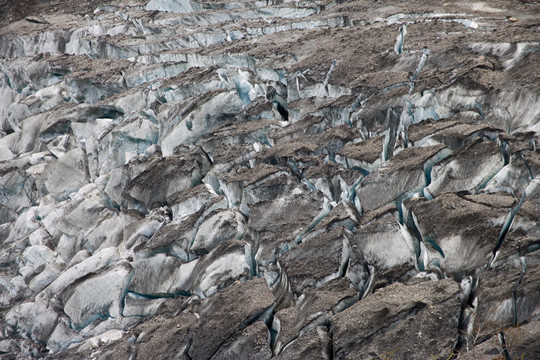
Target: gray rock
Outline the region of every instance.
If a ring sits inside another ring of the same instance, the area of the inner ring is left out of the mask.
[[[265,312],[270,309],[274,301],[273,296],[267,287],[266,282],[262,279],[254,279],[254,280],[239,284],[222,293],[218,294],[216,299],[208,302],[202,306],[200,315],[204,320],[201,325],[194,334],[193,341],[189,350],[189,353],[192,358],[198,358],[202,359],[211,357],[221,344],[235,332],[243,328],[255,319],[265,317]],[[245,305],[240,307],[235,306],[240,303]]]
[[[269,351],[263,320],[270,314],[274,298],[263,279],[253,279],[245,282],[237,283],[211,297],[200,301],[196,301],[189,305],[183,300],[170,302],[170,307],[162,310],[161,314],[145,323],[135,327],[132,331],[137,337],[135,343],[137,355],[144,358],[151,356],[163,357],[173,353],[178,359],[188,356],[192,358],[207,359],[214,357],[219,358],[228,354],[243,356],[250,354],[265,356]],[[252,334],[248,337],[244,338],[241,334]]]
[[[403,281],[412,274],[415,274],[416,256],[419,246],[405,227],[398,222],[399,216],[397,209],[392,204],[367,213],[361,218],[360,225],[351,240],[354,255],[363,260],[367,266],[372,268],[371,274],[374,278],[372,286],[376,288],[386,285],[397,279]],[[367,289],[367,278],[364,284],[357,284],[361,288]]]
[[[178,192],[199,184],[208,171],[210,165],[207,159],[203,156],[191,155],[186,156],[177,156],[159,159],[147,169],[132,180],[128,187],[130,196],[144,203],[149,210],[160,205],[166,204],[170,196]]]
[[[188,283],[192,292],[201,296],[209,296],[213,294],[220,288],[225,287],[239,280],[243,280],[250,277],[254,272],[254,264],[250,255],[250,247],[245,241],[237,240],[229,240],[222,243],[212,250],[210,253],[195,264],[192,275]]]
[[[0,314],[0,357],[19,359],[34,357],[111,359],[312,358],[446,358],[535,357],[535,336],[538,317],[537,254],[540,243],[540,169],[537,5],[530,1],[460,2],[355,2],[306,0],[290,2],[119,0],[13,2],[0,1]],[[514,341],[524,327],[526,344]]]
[[[340,150],[336,156],[336,161],[348,168],[360,169],[368,172],[372,172],[380,166],[384,160],[383,153],[383,147],[384,137],[380,136],[364,140],[357,143],[355,142],[349,142]]]
[[[330,319],[334,354],[335,359],[374,358],[384,356],[390,356],[401,359],[425,359],[431,357],[443,358],[452,354],[458,333],[457,326],[461,306],[459,298],[460,292],[458,284],[451,280],[444,280],[436,282],[427,282],[416,285],[408,286],[401,284],[393,284],[383,288]],[[359,331],[363,334],[360,338],[355,336]],[[429,336],[433,333],[438,333],[435,338]],[[430,337],[430,341],[422,341],[426,337]],[[427,319],[438,319],[432,322]]]
[[[250,208],[250,216],[248,222],[248,227],[257,232],[258,236],[251,240],[253,248],[258,248],[257,255],[257,259],[264,264],[271,262],[276,258],[278,254],[285,252],[293,245],[301,240],[302,236],[314,227],[318,221],[321,215],[327,213],[329,209],[325,209],[324,203],[321,200],[322,194],[318,192],[310,192],[306,194],[288,196],[258,203]]]
[[[471,336],[478,337],[492,335],[496,334],[506,327],[514,325],[515,305],[515,297],[514,293],[522,276],[523,270],[523,266],[520,260],[514,260],[499,267],[481,272],[478,277],[478,287],[477,291],[478,303],[476,307],[476,316],[474,320],[474,328]]]
[[[449,126],[442,128],[434,133],[431,138],[435,141],[442,143],[452,150],[456,150],[463,146],[475,141],[478,139],[489,139],[493,141],[497,136],[501,130],[488,125],[480,124],[475,125],[464,123],[454,123]]]
[[[314,358],[327,360],[332,358],[331,340],[326,328],[323,325],[310,330],[307,334],[295,340],[291,343],[277,356],[275,358],[280,360],[306,358]]]
[[[169,202],[172,212],[173,219],[180,219],[196,212],[205,204],[218,197],[218,196],[211,186],[205,184],[201,184],[178,193],[169,198]]]
[[[540,255],[537,251],[527,255],[524,260],[526,269],[516,290],[515,296],[516,298],[516,324],[522,324],[531,321],[535,321],[540,311],[539,303],[540,289],[535,279],[536,279],[540,270]]]
[[[508,196],[499,194],[467,196],[463,198],[451,193],[441,195],[432,201],[418,200],[407,205],[408,211],[424,247],[424,265],[432,264],[441,268],[443,272],[450,274],[479,268],[488,264],[493,253],[497,247],[499,237],[506,217],[515,200]],[[486,198],[490,199],[488,203],[481,201]]]
[[[324,194],[328,199],[337,203],[343,201],[347,201],[353,197],[353,190],[355,183],[362,176],[361,172],[355,169],[347,170],[336,164],[330,163],[327,164],[323,163],[321,165],[309,167],[304,173],[305,178],[310,185]]]
[[[239,95],[236,91],[227,92],[226,91],[217,90],[213,92],[208,92],[200,96],[173,107],[168,111],[164,111],[163,122],[169,122],[171,118],[179,122],[167,132],[160,134],[162,138],[161,144],[165,156],[173,155],[175,147],[185,144],[194,144],[204,135],[208,132],[218,127],[227,117],[237,113],[242,109],[242,102]]]
[[[352,246],[350,242],[352,234],[342,228],[338,227],[311,239],[299,245],[280,257],[278,261],[290,284],[291,290],[297,298],[308,291],[321,287],[326,283],[334,279],[344,276],[347,268]]]
[[[197,233],[198,228],[206,216],[217,209],[222,209],[226,207],[226,203],[222,197],[217,197],[204,204],[199,210],[188,216],[183,218],[174,220],[166,224],[158,229],[149,240],[133,245],[134,251],[142,256],[159,252],[169,253],[186,261],[192,258],[188,253],[191,245]]]
[[[270,336],[268,328],[263,321],[256,321],[254,324],[247,327],[234,335],[222,345],[211,359],[216,360],[222,359],[222,360],[234,358],[241,360],[257,359],[266,360],[272,358],[272,353],[269,344]]]
[[[356,193],[362,207],[363,211],[367,211],[372,210],[392,202],[402,200],[418,192],[422,192],[428,181],[424,173],[430,169],[430,165],[438,161],[448,155],[449,150],[441,145],[427,147],[419,147],[407,148],[396,155],[386,163],[365,178],[356,188]]]
[[[269,138],[268,133],[282,128],[275,121],[269,120],[259,120],[257,121],[249,121],[228,126],[223,126],[211,132],[202,142],[202,147],[216,165],[219,164],[218,168],[223,167],[223,170],[229,170],[232,166],[246,162],[259,151],[270,145],[271,140]]]
[[[229,201],[229,206],[238,207],[244,214],[249,215],[250,209],[250,205],[254,205],[264,201],[270,201],[291,194],[308,191],[308,186],[300,182],[297,177],[293,176],[292,171],[286,167],[282,166],[276,166],[262,163],[250,168],[238,168],[218,177],[218,183],[217,187],[222,191]]]
[[[133,263],[134,272],[129,286],[129,290],[137,294],[154,297],[165,296],[172,296],[186,290],[186,283],[190,276],[194,266],[188,264],[184,264],[180,259],[161,253],[151,257],[137,260]]]
[[[246,229],[246,220],[244,215],[237,211],[230,209],[226,209],[224,210],[217,210],[210,213],[201,223],[190,247],[190,251],[197,253],[207,253],[209,252],[223,241],[231,239],[243,239]]]
[[[434,165],[431,176],[433,181],[426,189],[429,195],[435,197],[444,192],[451,192],[468,191],[475,193],[482,189],[491,179],[504,165],[504,160],[502,152],[496,144],[492,142],[486,142],[480,139],[478,139],[462,147],[452,156],[442,161],[440,164]]]
[[[277,311],[275,315],[272,327],[277,330],[277,334],[274,346],[274,353],[279,354],[283,352],[287,353],[286,349],[292,342],[298,338],[300,339],[315,330],[319,333],[320,329],[316,330],[320,326],[327,325],[332,317],[358,301],[359,297],[357,289],[345,278],[341,278],[332,280],[315,290],[305,292],[302,297],[297,300],[296,306],[290,307]]]
[[[515,328],[511,328],[504,332],[504,336],[505,346],[511,356],[521,358],[534,358],[538,356],[538,336],[540,323],[537,320],[532,322]]]

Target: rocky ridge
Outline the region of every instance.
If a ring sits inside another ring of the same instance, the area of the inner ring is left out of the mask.
[[[412,1],[228,1],[150,0],[90,1],[84,5],[53,0],[34,3],[3,1],[0,34],[0,310],[0,358],[187,359],[498,359],[540,358],[540,154],[537,149],[540,118],[540,4],[529,1],[458,2]]]

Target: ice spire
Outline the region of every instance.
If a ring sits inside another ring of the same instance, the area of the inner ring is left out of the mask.
[[[399,29],[399,33],[397,37],[396,38],[396,42],[394,47],[394,51],[398,54],[401,54],[403,50],[404,38],[407,32],[406,29],[406,25],[404,24],[402,25],[401,25]]]

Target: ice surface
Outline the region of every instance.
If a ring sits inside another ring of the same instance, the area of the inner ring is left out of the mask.
[[[364,354],[410,359],[445,358],[470,346],[487,355],[503,351],[493,335],[500,332],[507,343],[515,325],[528,326],[536,336],[540,200],[538,144],[540,105],[536,83],[539,47],[533,3],[437,3],[430,0],[415,8],[406,2],[370,3],[310,0],[252,1],[127,0],[113,4],[26,4],[19,17],[8,5],[0,30],[0,302],[5,321],[0,326],[0,352],[25,358],[33,356],[136,358],[342,358]],[[502,321],[502,327],[491,333],[481,330],[481,321]],[[508,345],[506,358],[522,356]]]

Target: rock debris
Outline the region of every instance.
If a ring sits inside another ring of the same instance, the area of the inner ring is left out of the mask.
[[[5,359],[357,359],[540,359],[540,158],[538,136],[540,129],[540,4],[530,1],[475,2],[327,0],[274,1],[168,0],[16,1],[0,0],[0,337],[0,358]]]

